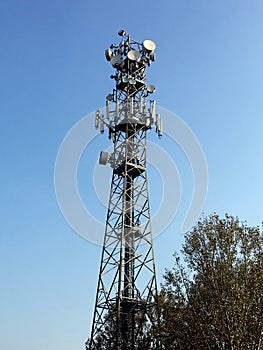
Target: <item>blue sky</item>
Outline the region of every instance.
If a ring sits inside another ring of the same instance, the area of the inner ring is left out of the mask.
[[[113,42],[118,42],[117,30],[123,28],[137,40],[152,39],[157,43],[157,60],[149,70],[149,81],[157,86],[155,97],[158,104],[176,113],[190,126],[202,145],[208,163],[209,187],[204,213],[208,214],[215,211],[221,214],[228,212],[253,225],[259,225],[263,219],[262,210],[263,88],[263,20],[263,4],[261,0],[195,1],[158,1],[125,4],[119,1],[70,1],[10,0],[0,2],[0,32],[1,48],[0,83],[1,105],[1,210],[0,259],[1,279],[0,348],[7,350],[59,350],[83,349],[85,339],[89,336],[101,248],[86,241],[73,232],[66,223],[57,205],[53,182],[54,164],[59,146],[68,130],[85,115],[104,105],[105,97],[112,89],[114,83],[109,79],[112,69],[104,57],[104,50]],[[159,283],[165,267],[172,267],[172,252],[180,248],[183,238],[179,229],[191,196],[192,185],[191,170],[179,149],[171,149],[182,179],[182,202],[173,224],[154,241]],[[169,147],[169,142],[162,139],[163,144]],[[155,194],[152,188],[153,202]]]

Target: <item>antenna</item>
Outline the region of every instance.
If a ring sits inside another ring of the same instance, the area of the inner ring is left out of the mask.
[[[107,119],[110,120],[110,115],[109,104],[109,100],[106,100],[106,111]]]
[[[151,103],[151,124],[154,124],[155,116],[156,102],[154,99]]]
[[[158,135],[159,138],[163,137],[162,136],[162,122],[160,114],[157,114],[156,117],[156,131]]]
[[[155,85],[147,85],[146,78],[146,70],[155,59],[154,53],[156,46],[152,40],[145,39],[142,43],[132,39],[122,28],[118,33],[121,38],[119,45],[112,45],[105,52],[106,59],[116,71],[111,77],[116,82],[113,91],[106,98],[106,118],[97,110],[95,116],[95,127],[104,133],[104,127],[109,128],[109,137],[113,142],[114,149],[111,154],[101,151],[99,158],[99,164],[104,165],[109,164],[113,169],[109,203],[96,297],[92,327],[90,339],[86,343],[86,350],[104,349],[129,350],[140,349],[144,327],[151,328],[151,337],[149,341],[153,349],[161,349],[155,330],[158,325],[157,288],[150,217],[147,175],[146,150],[147,152],[146,135],[154,124],[158,137],[162,137],[162,123],[160,114],[156,114],[156,103],[153,99],[147,108],[147,97],[155,91]]]
[[[104,115],[101,115],[100,118],[100,133],[102,133],[103,135],[104,131]]]
[[[99,123],[99,117],[100,113],[98,109],[96,112],[95,119],[95,128],[98,129]]]

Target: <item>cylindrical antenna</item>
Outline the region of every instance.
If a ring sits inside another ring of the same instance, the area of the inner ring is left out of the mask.
[[[100,120],[100,133],[102,133],[103,135],[104,131],[104,115],[101,115]]]
[[[100,113],[99,110],[97,110],[95,116],[95,128],[98,129],[99,123],[99,117]]]
[[[154,124],[155,116],[156,102],[154,99],[151,104],[151,124]]]
[[[160,114],[156,114],[156,120],[155,124],[156,126],[156,132],[158,133],[160,129],[160,118],[161,120]]]
[[[106,115],[108,120],[110,120],[110,113],[109,102],[110,101],[106,100]]]
[[[158,136],[160,139],[162,136],[162,118],[160,117],[159,123],[159,127]]]

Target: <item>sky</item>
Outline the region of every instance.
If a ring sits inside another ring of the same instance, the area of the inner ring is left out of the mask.
[[[222,215],[227,212],[252,225],[260,225],[262,221],[263,125],[263,43],[263,4],[261,0],[231,0],[225,1],[205,0],[134,2],[125,4],[118,1],[56,0],[50,1],[30,0],[26,1],[11,0],[0,2],[0,29],[1,53],[0,60],[1,170],[0,297],[0,348],[7,350],[71,350],[82,349],[90,331],[100,258],[101,248],[77,235],[67,223],[58,206],[54,186],[54,166],[59,147],[66,134],[79,120],[105,103],[105,98],[114,86],[109,76],[114,72],[104,56],[104,51],[112,43],[119,42],[118,29],[124,29],[137,40],[151,39],[155,41],[157,60],[150,66],[148,78],[157,88],[155,96],[158,105],[171,111],[184,120],[198,139],[206,157],[209,176],[207,198],[202,210],[205,215],[215,212]],[[191,169],[181,149],[164,138],[160,142],[153,134],[153,139],[160,143],[172,157],[178,168],[182,184],[182,198],[176,217],[170,226],[154,240],[158,285],[160,285],[165,268],[173,267],[173,252],[180,250],[183,238],[180,228],[192,195],[193,183]],[[89,163],[89,154],[83,154],[80,164],[80,191],[86,206],[92,206],[93,197],[89,195],[90,179],[85,180]],[[161,184],[161,177],[153,167],[149,171],[150,193],[154,210],[158,210],[158,201],[161,195],[156,182]],[[96,152],[107,145],[99,136],[96,140]],[[105,219],[106,209],[102,207],[100,216]]]

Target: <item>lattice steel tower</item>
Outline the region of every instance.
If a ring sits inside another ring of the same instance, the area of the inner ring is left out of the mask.
[[[106,59],[110,62],[115,70],[115,74],[110,77],[117,83],[112,93],[107,96],[106,101],[105,117],[99,110],[96,112],[95,125],[103,133],[106,126],[114,146],[113,153],[101,152],[99,162],[105,165],[109,163],[113,170],[107,217],[95,306],[91,335],[86,344],[86,349],[92,350],[99,349],[114,349],[123,350],[146,349],[158,349],[158,343],[153,333],[158,323],[157,298],[157,288],[150,216],[146,164],[146,133],[154,125],[159,137],[162,136],[160,115],[155,113],[155,101],[146,102],[147,97],[155,91],[155,86],[146,84],[146,69],[155,58],[155,43],[150,40],[146,40],[141,43],[134,40],[121,29],[118,33],[122,38],[120,45],[112,45],[105,52]]]

